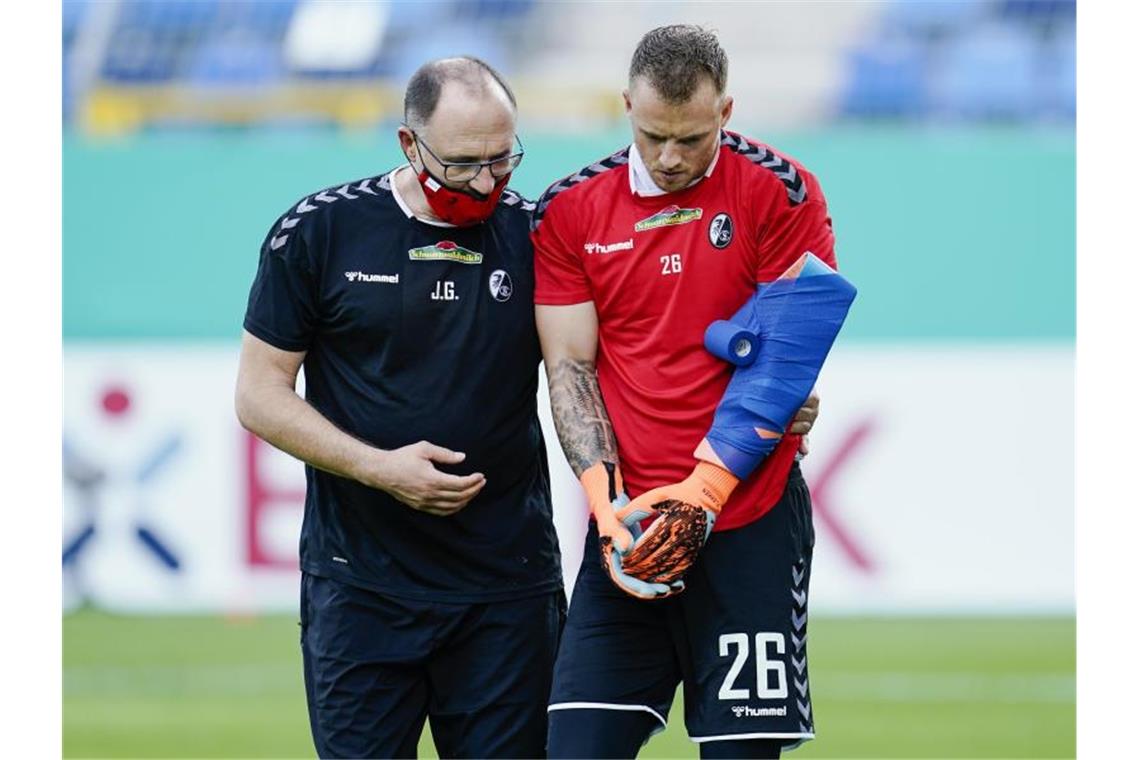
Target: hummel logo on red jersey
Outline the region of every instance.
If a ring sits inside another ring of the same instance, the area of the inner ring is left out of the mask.
[[[393,284],[398,284],[399,280],[399,274],[371,274],[358,271],[346,271],[345,275],[349,282],[375,282]]]
[[[617,251],[628,250],[632,250],[634,246],[632,237],[628,240],[616,243],[607,244],[603,244],[592,242],[583,244],[586,254],[606,254]]]

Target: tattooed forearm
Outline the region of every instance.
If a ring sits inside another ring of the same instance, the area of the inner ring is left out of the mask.
[[[617,462],[617,446],[612,426],[603,402],[593,362],[562,358],[548,373],[549,386],[554,423],[564,452],[575,475],[580,476],[584,470],[599,461]]]

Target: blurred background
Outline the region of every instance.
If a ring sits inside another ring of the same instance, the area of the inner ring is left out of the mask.
[[[477,54],[504,72],[516,88],[526,158],[511,184],[533,198],[551,182],[629,142],[620,96],[630,55],[641,34],[662,23],[695,22],[716,30],[730,58],[729,90],[737,99],[732,128],[796,157],[819,177],[830,203],[841,267],[861,293],[821,379],[822,411],[804,467],[814,495],[817,542],[811,613],[812,683],[818,738],[795,753],[801,757],[1063,757],[1075,754],[1075,687],[1073,407],[1075,312],[1075,2],[1036,1],[556,3],[519,0],[328,2],[301,0],[67,0],[63,1],[64,323],[64,753],[70,757],[311,757],[297,637],[297,541],[304,485],[302,466],[240,430],[231,403],[242,315],[262,238],[281,211],[318,189],[385,172],[401,160],[394,134],[407,78],[426,59],[459,53]],[[586,517],[576,484],[556,446],[550,453],[568,591],[575,575]],[[652,740],[642,756],[697,757],[684,732],[679,696],[667,731]]]

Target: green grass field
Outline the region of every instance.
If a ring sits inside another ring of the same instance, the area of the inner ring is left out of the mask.
[[[815,617],[810,624],[811,675],[818,738],[788,756],[797,758],[874,757],[1075,757],[1075,620],[1069,618],[965,619],[856,619]],[[302,684],[296,620],[278,616],[233,621],[210,617],[121,617],[85,611],[64,617],[63,741],[65,757],[312,757]],[[697,757],[696,746],[686,739],[679,696],[667,731],[653,738],[640,757]],[[425,733],[420,756],[435,756],[430,739]]]

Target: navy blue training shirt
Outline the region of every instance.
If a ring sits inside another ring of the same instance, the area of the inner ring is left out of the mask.
[[[553,524],[547,460],[536,404],[540,350],[534,319],[532,250],[529,239],[530,203],[507,189],[488,222],[465,228],[435,226],[416,219],[393,191],[392,173],[327,189],[304,199],[275,222],[263,244],[243,326],[251,334],[283,350],[304,352],[305,397],[311,405],[339,428],[372,445],[389,450],[424,440],[468,455],[460,465],[435,465],[454,474],[485,473],[486,486],[463,510],[444,518],[414,510],[383,492],[306,465],[307,491],[299,551],[302,570],[397,596],[439,601],[472,602],[514,598],[561,589],[560,558]]]

